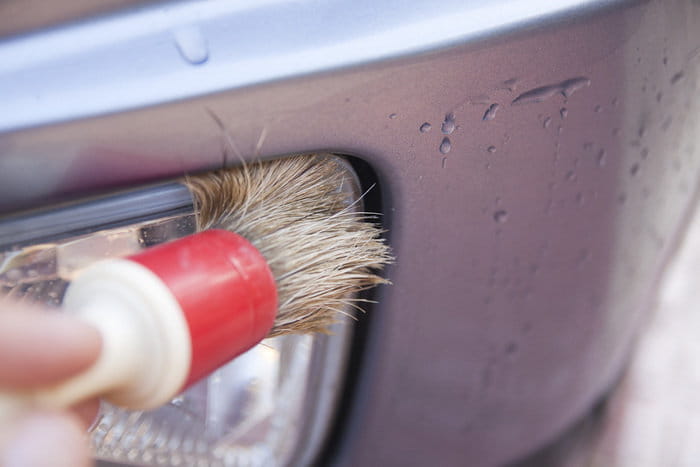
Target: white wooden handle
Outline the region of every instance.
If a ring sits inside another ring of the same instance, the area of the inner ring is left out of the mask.
[[[189,371],[191,355],[191,345],[188,327],[181,310],[171,293],[158,277],[140,264],[126,260],[110,260],[90,266],[75,279],[67,291],[64,301],[66,311],[75,315],[97,328],[102,338],[102,348],[97,361],[83,373],[55,385],[24,392],[0,392],[0,423],[31,407],[39,407],[56,409],[67,408],[79,402],[95,397],[103,397],[113,403],[128,408],[139,409],[154,408],[167,402],[181,390]]]

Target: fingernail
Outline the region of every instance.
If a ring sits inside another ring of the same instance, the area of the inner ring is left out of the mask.
[[[86,467],[92,465],[85,432],[81,428],[79,422],[73,417],[67,414],[46,412],[48,413],[35,413],[27,415],[17,422],[13,436],[8,437],[0,463],[4,467],[22,467],[41,466],[64,467]]]

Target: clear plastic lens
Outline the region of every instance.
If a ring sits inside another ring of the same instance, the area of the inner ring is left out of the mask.
[[[283,336],[266,340],[174,399],[164,407],[150,411],[127,411],[104,403],[91,431],[91,436],[95,454],[98,459],[130,465],[230,466],[305,465],[313,462],[331,422],[342,380],[352,326],[345,322],[337,325],[330,335]],[[183,236],[194,231],[193,216],[191,212],[75,236],[61,236],[60,240],[47,243],[0,248],[0,294],[57,307],[74,272],[92,262],[103,258],[130,254],[148,246]],[[356,187],[341,187],[354,197],[357,193]]]
[[[171,401],[167,406],[151,412],[131,412],[106,405],[92,431],[92,437],[98,457],[148,464],[163,462],[167,465],[277,465],[284,459],[290,459],[299,440],[299,432],[291,428],[303,425],[305,396],[312,388],[307,387],[309,364],[314,346],[314,336],[288,336],[268,340],[219,370],[210,377]]]

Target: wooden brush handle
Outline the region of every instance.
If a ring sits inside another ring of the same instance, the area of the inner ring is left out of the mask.
[[[189,371],[191,355],[189,332],[178,305],[169,291],[154,274],[134,262],[118,259],[97,263],[84,270],[68,288],[64,301],[66,312],[73,314],[97,329],[101,336],[102,348],[96,363],[81,373],[57,384],[28,391],[0,392],[0,423],[30,408],[65,409],[90,398],[99,397],[126,408],[137,409],[155,408],[167,402],[182,389]]]

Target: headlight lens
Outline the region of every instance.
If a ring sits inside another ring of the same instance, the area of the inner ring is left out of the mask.
[[[266,340],[160,408],[152,411],[128,411],[104,403],[90,431],[96,458],[133,465],[215,466],[311,464],[318,453],[332,421],[344,375],[352,330],[350,323],[342,322],[335,326],[331,335],[282,336]],[[24,216],[0,221],[0,293],[22,300],[38,302],[57,307],[74,272],[95,260],[134,253],[143,248],[194,232],[194,219],[186,190],[180,186],[167,185],[148,189],[148,197],[142,192],[127,193],[62,209],[58,218],[56,212]],[[339,188],[347,192],[351,202],[359,192],[354,173],[339,159],[339,170],[348,170],[347,185]],[[73,226],[73,231],[62,231],[62,227]],[[77,230],[71,218],[82,225]]]

